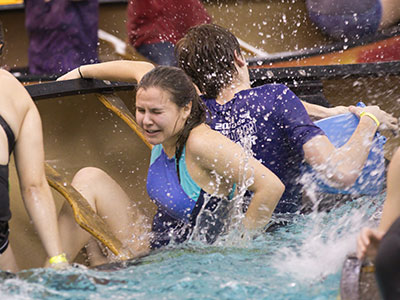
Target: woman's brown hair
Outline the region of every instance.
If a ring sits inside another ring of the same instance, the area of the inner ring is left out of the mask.
[[[232,82],[233,76],[238,73],[235,64],[235,50],[237,55],[241,55],[240,46],[238,41],[234,35],[226,29],[215,24],[205,24],[192,27],[182,39],[177,43],[175,52],[178,60],[178,64],[192,80],[203,94],[208,98],[216,98],[221,90]]]

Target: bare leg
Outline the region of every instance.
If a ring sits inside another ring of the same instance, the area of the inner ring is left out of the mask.
[[[141,255],[149,251],[149,242],[150,222],[129,198],[119,185],[107,174],[103,171],[99,169],[90,167],[82,169],[75,175],[72,184],[86,199],[97,213],[106,221],[117,238],[121,240],[124,245],[130,249],[133,254]],[[74,219],[72,210],[67,203],[62,208],[59,218],[59,226],[63,244],[63,248],[70,260],[74,259],[82,247],[88,243],[91,235],[77,225]]]
[[[109,261],[106,254],[103,252],[108,250],[106,249],[102,248],[98,241],[92,237],[86,246],[86,250],[88,254],[88,259],[90,263],[91,266],[96,266],[102,264],[108,263]]]
[[[0,255],[0,270],[8,271],[12,272],[16,272],[18,271],[18,267],[16,262],[15,257],[12,250],[11,245],[9,245],[5,252]]]

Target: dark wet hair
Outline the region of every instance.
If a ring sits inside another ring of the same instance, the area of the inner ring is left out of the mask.
[[[192,27],[182,39],[178,41],[175,49],[178,62],[178,66],[184,70],[187,75],[191,77],[193,81],[204,95],[209,98],[216,98],[221,90],[232,82],[233,76],[238,73],[235,64],[235,50],[239,56],[241,54],[239,42],[233,34],[226,29],[215,24],[205,24]]]
[[[207,110],[203,102],[199,96],[191,80],[182,69],[176,67],[164,66],[157,66],[149,72],[145,74],[137,86],[137,90],[141,89],[147,89],[151,87],[156,87],[168,92],[171,96],[171,101],[175,103],[178,107],[184,107],[192,101],[192,106],[190,114],[183,128],[178,137],[176,149],[176,155],[178,162],[185,144],[192,129],[205,122]]]

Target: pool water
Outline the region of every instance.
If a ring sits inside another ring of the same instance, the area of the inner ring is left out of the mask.
[[[249,241],[242,241],[234,232],[212,246],[195,241],[190,241],[182,245],[171,247],[139,260],[137,264],[115,271],[105,271],[91,270],[77,267],[61,271],[46,269],[34,269],[22,271],[12,278],[6,278],[6,273],[0,274],[5,278],[0,282],[0,299],[194,299],[336,299],[339,292],[340,274],[345,255],[355,250],[355,239],[361,227],[375,223],[383,200],[383,195],[374,199],[365,197],[345,204],[328,213],[316,212],[306,215],[296,215],[294,223],[257,237]]]

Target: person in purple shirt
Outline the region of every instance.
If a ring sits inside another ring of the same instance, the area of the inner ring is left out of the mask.
[[[302,146],[315,136],[323,134],[322,130],[308,121],[307,114],[294,93],[284,85],[280,84],[272,85],[273,84],[250,89],[242,90],[235,94],[232,100],[222,105],[213,98],[202,97],[212,114],[210,126],[234,141],[238,142],[251,150],[253,156],[267,166],[284,182],[286,189],[275,211],[279,213],[294,212],[298,210],[301,204],[301,185],[294,179],[300,176],[300,165],[304,156]]]
[[[360,0],[356,1],[340,0],[306,0],[307,11],[310,18],[322,31],[331,37],[337,39],[356,39],[375,34],[379,30],[386,28],[398,22],[400,18],[400,7],[397,0]]]
[[[363,167],[368,155],[374,135],[380,124],[385,124],[388,128],[397,129],[397,120],[376,106],[362,108],[350,106],[348,110],[360,117],[359,125],[349,141],[340,148],[335,148],[322,131],[311,120],[309,115],[327,116],[338,113],[343,108],[323,111],[321,107],[301,102],[295,94],[283,84],[269,84],[251,89],[247,65],[241,53],[239,44],[235,36],[227,30],[215,24],[206,24],[191,28],[182,40],[178,42],[176,47],[178,64],[191,78],[202,94],[204,100],[212,115],[210,126],[246,148],[250,148],[253,155],[278,176],[285,185],[285,192],[274,212],[280,213],[295,212],[301,208],[301,187],[299,180],[301,163],[304,160],[320,173],[332,186],[342,188],[349,187],[355,182]]]
[[[29,39],[28,59],[29,61],[29,73],[37,75],[56,75],[65,73],[83,64],[98,63],[97,45],[98,43],[98,0],[25,0],[25,24]]]

